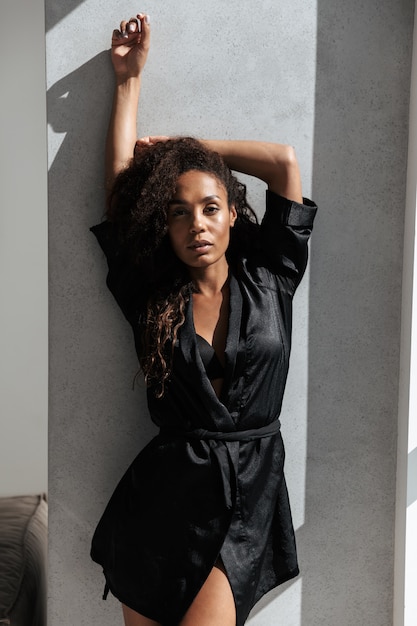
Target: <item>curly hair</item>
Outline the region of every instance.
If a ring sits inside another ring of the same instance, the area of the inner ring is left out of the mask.
[[[161,397],[164,392],[165,384],[171,375],[173,352],[179,329],[185,321],[185,307],[193,291],[193,286],[186,267],[176,256],[171,247],[167,226],[167,209],[176,189],[178,179],[182,174],[191,170],[203,171],[213,175],[224,187],[227,193],[229,207],[235,206],[237,218],[231,233],[227,257],[229,262],[235,262],[253,242],[253,230],[257,228],[257,219],[246,198],[246,187],[232,173],[219,154],[208,149],[198,140],[188,137],[181,137],[142,146],[126,168],[117,176],[111,191],[107,212],[107,219],[116,224],[120,245],[126,249],[134,264],[140,265],[153,289],[147,303],[146,318],[140,349],[139,361],[148,386],[154,387],[156,396]]]

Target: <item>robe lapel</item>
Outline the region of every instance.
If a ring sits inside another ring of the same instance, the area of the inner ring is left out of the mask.
[[[235,368],[237,351],[239,343],[242,312],[242,296],[236,279],[231,274],[230,279],[230,309],[225,354],[225,375],[222,392],[220,398],[217,397],[205,371],[197,345],[193,316],[192,297],[187,304],[184,323],[180,330],[179,346],[186,363],[190,366],[193,378],[190,383],[201,387],[210,407],[215,422],[220,421],[223,427],[227,424],[234,427],[234,421],[225,405],[225,401],[229,395],[229,388],[233,378]]]
[[[202,391],[206,398],[212,411],[223,414],[223,420],[226,412],[230,418],[227,410],[216,395],[210,381],[207,376],[200,354],[197,343],[193,317],[193,308],[192,299],[191,297],[186,307],[185,321],[180,330],[180,339],[179,344],[184,358],[193,377],[190,383],[195,385],[197,389],[202,388]]]
[[[230,308],[226,346],[225,353],[226,360],[225,371],[225,375],[221,397],[225,402],[229,396],[229,391],[233,381],[239,344],[242,315],[242,296],[237,279],[230,273]]]

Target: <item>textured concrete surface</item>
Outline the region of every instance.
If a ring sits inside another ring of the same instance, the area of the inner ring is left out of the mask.
[[[321,208],[312,244],[310,275],[296,296],[294,349],[283,414],[288,480],[293,506],[302,573],[298,579],[271,592],[255,608],[249,623],[255,626],[358,626],[390,626],[392,611],[394,498],[401,276],[409,78],[413,6],[412,0],[368,2],[317,1],[211,2],[192,1],[183,6],[171,1],[137,8],[152,14],[153,43],[143,87],[138,134],[189,134],[208,137],[259,138],[293,143],[299,154],[306,195],[312,195]],[[50,549],[49,626],[75,623],[97,625],[122,623],[117,601],[101,602],[102,582],[100,569],[89,561],[89,544],[95,524],[120,475],[154,431],[148,421],[142,389],[130,390],[136,366],[130,331],[104,285],[105,265],[88,229],[103,213],[102,169],[104,140],[113,82],[107,50],[110,33],[122,16],[129,17],[136,9],[129,1],[47,2],[47,58],[50,174],[49,179],[50,243]],[[251,199],[262,213],[263,188],[250,182]]]

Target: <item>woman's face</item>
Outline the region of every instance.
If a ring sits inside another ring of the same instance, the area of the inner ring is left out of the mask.
[[[178,179],[175,193],[169,205],[167,213],[168,232],[173,250],[180,260],[191,268],[204,268],[224,260],[224,256],[229,244],[230,230],[236,220],[237,214],[235,208],[228,205],[227,191],[221,182],[212,174],[195,170],[191,170],[181,175]]]

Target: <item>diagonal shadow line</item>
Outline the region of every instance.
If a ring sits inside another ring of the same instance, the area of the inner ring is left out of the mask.
[[[407,507],[411,506],[415,502],[417,501],[417,447],[408,454],[408,462],[407,485]]]
[[[69,14],[86,1],[84,0],[65,0],[67,1],[55,2],[46,2],[45,9],[45,28],[47,32],[53,28],[57,23],[66,18],[68,14]]]

